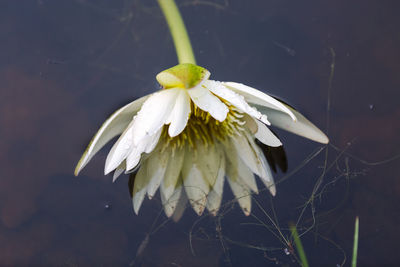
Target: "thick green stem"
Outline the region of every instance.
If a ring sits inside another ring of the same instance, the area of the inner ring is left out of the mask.
[[[176,5],[174,0],[157,0],[162,11],[165,17],[174,42],[175,47],[179,63],[189,63],[196,64],[195,58],[193,52],[189,37],[187,32],[179,10]]]

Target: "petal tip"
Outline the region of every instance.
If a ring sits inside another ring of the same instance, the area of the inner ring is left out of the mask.
[[[321,131],[321,130],[317,128],[317,131],[314,137],[315,138],[305,137],[319,143],[324,144],[328,144],[330,141],[327,135]]]
[[[86,157],[86,154],[88,153],[85,152],[80,159],[77,164],[74,171],[74,175],[77,176],[78,176],[80,172],[85,166],[87,162],[85,161]]]
[[[171,124],[168,129],[168,134],[171,138],[175,137],[180,134],[183,130],[179,131],[176,129],[172,127],[171,128]]]
[[[139,212],[139,209],[136,209],[134,206],[134,212],[137,216]]]
[[[276,189],[275,184],[272,184],[272,185],[268,187],[268,189],[273,197],[277,196],[276,195]]]
[[[324,134],[325,135],[321,136],[321,140],[319,142],[323,144],[328,144],[330,141],[328,137]]]
[[[78,176],[80,171],[80,169],[79,162],[74,171],[74,176]]]
[[[112,168],[109,166],[111,165],[106,163],[104,171],[104,175],[108,175],[109,173],[115,169],[116,168]]]
[[[199,217],[200,216],[202,215],[204,211],[206,206],[205,203],[197,203],[200,202],[199,200],[195,201],[191,200],[189,200],[191,205],[193,209]],[[202,202],[204,202],[204,201],[200,201]]]

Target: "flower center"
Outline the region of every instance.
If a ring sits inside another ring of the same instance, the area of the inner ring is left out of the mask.
[[[229,109],[229,111],[225,120],[221,122],[215,119],[207,112],[200,109],[191,101],[191,112],[186,127],[178,136],[172,137],[168,136],[168,126],[164,126],[164,128],[161,137],[163,140],[164,148],[168,147],[177,148],[181,148],[187,144],[194,150],[199,143],[207,146],[213,144],[217,141],[223,141],[228,137],[235,135],[242,131],[246,131],[243,126],[246,123],[243,119],[244,115],[234,107],[225,102]]]

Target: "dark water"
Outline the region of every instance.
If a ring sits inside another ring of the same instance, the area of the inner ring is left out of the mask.
[[[400,158],[400,105],[400,46],[398,1],[292,1],[284,0],[230,1],[178,1],[189,29],[198,63],[211,71],[213,79],[246,83],[282,98],[297,108],[328,133],[332,144],[326,147],[278,130],[289,157],[289,177],[278,172],[278,195],[272,200],[266,191],[255,197],[260,206],[253,203],[253,216],[244,217],[238,207],[228,204],[233,197],[227,187],[224,194],[225,212],[216,218],[204,216],[199,220],[192,210],[187,210],[179,223],[160,224],[165,221],[163,215],[155,221],[161,209],[160,199],[145,202],[139,216],[134,215],[127,187],[127,177],[121,178],[114,184],[102,174],[107,148],[100,152],[77,179],[73,175],[74,167],[88,141],[107,116],[123,104],[158,89],[154,74],[176,64],[173,46],[162,15],[154,1],[96,1],[2,0],[0,4],[0,30],[1,40],[0,63],[0,266],[127,266],[135,259],[139,246],[143,248],[134,262],[138,266],[297,266],[290,245],[283,243],[278,228],[285,239],[289,236],[288,223],[298,221],[299,232],[309,231],[302,237],[307,255],[312,266],[346,264],[350,261],[355,217],[360,216],[359,265],[386,265],[400,263],[398,248],[400,216]],[[322,182],[300,218],[304,204],[309,200],[318,181]],[[279,226],[275,227],[266,215],[277,218]]]

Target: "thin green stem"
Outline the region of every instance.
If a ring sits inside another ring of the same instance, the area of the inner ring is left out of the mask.
[[[357,265],[357,260],[358,248],[359,230],[359,218],[357,215],[355,222],[354,240],[353,247],[353,251],[352,262],[351,266],[354,267],[358,266]]]
[[[295,243],[296,248],[300,258],[300,260],[302,267],[309,267],[307,259],[300,239],[295,225],[294,224],[290,224],[289,227],[293,238]]]
[[[178,9],[174,0],[157,0],[160,7],[165,17],[171,34],[173,39],[179,63],[189,63],[196,64],[195,58],[187,31],[180,13]]]

